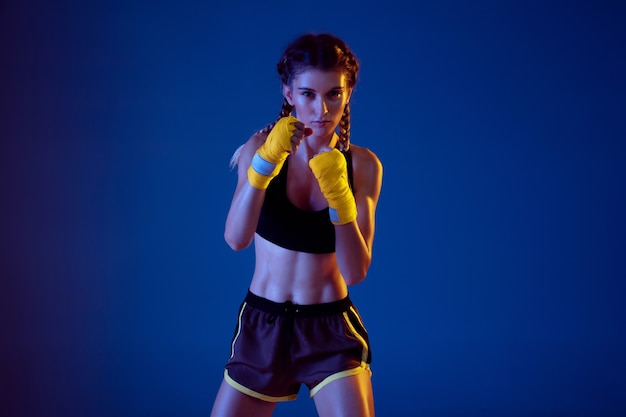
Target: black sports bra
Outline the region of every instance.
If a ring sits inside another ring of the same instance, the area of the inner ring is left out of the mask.
[[[279,173],[272,181],[267,188],[256,231],[260,236],[273,243],[284,248],[296,251],[311,253],[335,253],[335,233],[334,226],[330,221],[328,208],[316,211],[303,210],[297,207],[287,198],[287,171],[289,159],[288,157]],[[351,151],[342,152],[347,161],[347,171],[350,186],[353,190],[353,173]]]

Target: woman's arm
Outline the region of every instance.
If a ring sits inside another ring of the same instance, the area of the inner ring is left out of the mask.
[[[234,250],[238,251],[247,248],[252,242],[257,225],[261,208],[264,200],[265,190],[253,187],[248,180],[248,171],[253,157],[258,148],[265,140],[266,135],[262,134],[256,134],[249,139],[243,147],[239,156],[237,167],[237,171],[238,179],[236,189],[233,196],[225,225],[224,237],[229,246]]]
[[[251,137],[249,141],[245,144],[240,154],[238,164],[238,183],[227,217],[224,236],[229,245],[235,250],[240,250],[249,246],[253,240],[265,194],[265,190],[271,181],[279,172],[284,162],[289,154],[296,151],[303,137],[312,133],[311,129],[306,127],[293,116],[287,116],[279,119],[274,125],[269,134],[259,133]]]
[[[357,220],[346,224],[335,226],[336,236],[336,256],[339,269],[347,285],[354,285],[364,280],[371,263],[375,224],[375,213],[382,185],[382,164],[375,154],[367,149],[353,145],[352,149],[355,198],[357,209]]]

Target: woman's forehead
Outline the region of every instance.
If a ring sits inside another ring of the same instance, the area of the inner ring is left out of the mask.
[[[341,71],[330,71],[308,68],[298,74],[294,79],[294,84],[303,85],[319,86],[346,87],[346,74]]]

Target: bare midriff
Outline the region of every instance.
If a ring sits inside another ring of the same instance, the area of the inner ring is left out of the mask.
[[[323,254],[316,254],[293,251],[276,245],[264,239],[258,235],[255,235],[254,242],[256,254],[256,260],[255,269],[250,287],[250,291],[259,296],[277,302],[291,301],[296,304],[315,304],[331,302],[345,298],[348,293],[347,286],[337,267],[335,253]]]

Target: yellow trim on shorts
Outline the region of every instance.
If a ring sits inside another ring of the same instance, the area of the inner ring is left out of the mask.
[[[238,339],[241,332],[242,326],[242,318],[244,311],[247,307],[247,303],[245,301],[241,307],[238,317],[237,332],[235,336],[233,338],[231,345],[231,354],[230,358],[231,360],[234,356],[235,352],[235,346],[236,342]]]
[[[371,372],[370,368],[368,364],[363,361],[360,366],[349,370],[339,372],[329,376],[310,390],[310,396],[311,398],[319,392],[323,388],[329,384],[339,379],[346,377],[357,375],[365,371],[369,371],[371,377]]]
[[[364,330],[365,328],[364,324],[360,316],[354,307],[355,306],[350,306],[350,310],[353,312],[360,324],[363,328]]]
[[[369,371],[371,377],[372,372],[369,365],[366,361],[369,354],[369,348],[367,343],[363,337],[354,327],[351,322],[347,312],[342,313],[346,324],[355,337],[359,340],[362,345],[362,357],[360,366],[352,369],[338,372],[327,377],[321,382],[311,389],[310,396],[312,397],[316,394],[323,388],[329,384],[341,378],[357,375],[365,371]],[[362,327],[365,328],[359,315],[353,307],[350,307],[350,311],[354,314]]]
[[[346,324],[349,328],[353,334],[361,343],[363,347],[362,354],[362,363],[366,361],[369,355],[369,347],[367,343],[360,333],[356,331],[349,318],[347,312],[344,312],[343,314]],[[365,329],[362,322],[360,317],[353,307],[350,307],[350,309],[356,317],[363,329]]]
[[[261,400],[274,403],[280,402],[291,401],[296,399],[298,395],[297,393],[292,395],[277,397],[269,396],[255,391],[248,388],[232,379],[228,374],[228,370],[225,370],[224,374],[224,378],[227,383],[232,387],[242,393]]]

